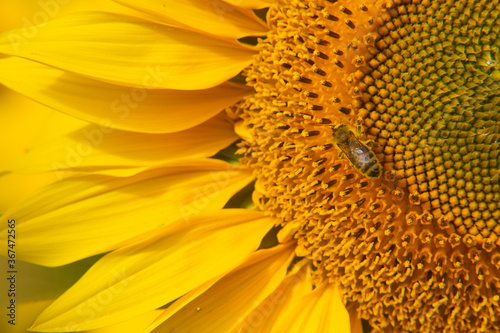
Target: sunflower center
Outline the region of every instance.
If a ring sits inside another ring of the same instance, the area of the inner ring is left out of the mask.
[[[499,184],[500,152],[500,15],[498,1],[415,0],[375,1],[280,1],[268,12],[269,34],[259,45],[260,51],[246,73],[248,84],[255,88],[255,94],[240,104],[235,111],[242,121],[238,126],[246,139],[241,151],[246,155],[241,161],[255,170],[257,178],[254,200],[259,208],[280,219],[284,227],[297,241],[297,255],[311,259],[317,280],[339,281],[343,287],[346,302],[354,304],[362,317],[378,328],[392,326],[396,331],[419,332],[500,332],[496,314],[500,313],[500,188]]]

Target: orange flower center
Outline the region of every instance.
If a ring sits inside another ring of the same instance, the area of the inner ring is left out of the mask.
[[[500,14],[498,1],[413,0],[375,1],[292,1],[279,1],[268,13],[269,35],[259,45],[260,51],[246,74],[248,83],[256,93],[236,107],[242,126],[250,134],[242,146],[242,163],[254,169],[257,179],[254,200],[257,207],[278,218],[297,241],[296,255],[311,259],[317,281],[340,281],[347,302],[356,306],[361,316],[377,328],[391,327],[399,332],[499,332],[500,291],[500,53]]]

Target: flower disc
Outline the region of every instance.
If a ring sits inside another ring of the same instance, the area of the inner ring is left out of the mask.
[[[248,82],[256,92],[232,111],[243,120],[238,127],[244,139],[242,163],[252,167],[257,178],[254,200],[258,207],[281,220],[285,230],[297,240],[296,255],[311,259],[317,281],[340,281],[346,300],[377,329],[391,327],[398,332],[499,332],[500,246],[500,142],[500,14],[498,1],[415,0],[411,1],[326,1],[278,1],[268,12],[269,34],[259,45],[259,53],[246,73]],[[360,160],[373,155],[383,168],[381,177],[369,177],[350,157]],[[332,128],[340,123],[348,126],[349,145],[332,141]]]

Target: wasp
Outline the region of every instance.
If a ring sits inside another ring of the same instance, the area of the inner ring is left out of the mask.
[[[347,125],[340,124],[335,126],[331,126],[332,130],[332,135],[333,141],[341,151],[341,155],[344,154],[350,162],[351,166],[366,176],[372,178],[379,178],[382,172],[382,168],[380,163],[371,149],[361,142],[359,138],[351,131]]]

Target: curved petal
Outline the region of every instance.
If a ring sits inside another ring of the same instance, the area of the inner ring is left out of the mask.
[[[7,321],[12,319],[4,314],[4,320],[0,320],[0,332],[11,333],[25,333],[41,312],[68,289],[72,285],[96,262],[97,258],[90,258],[61,267],[51,268],[36,265],[20,261],[16,261],[16,269],[18,273],[16,276],[16,286],[17,292],[13,298],[7,296],[7,290],[9,289],[7,277],[10,275],[4,274],[0,280],[0,290],[5,291],[5,295],[2,296],[2,303],[7,305],[10,299],[15,299],[16,310],[15,326]]]
[[[356,307],[352,306],[348,309],[348,310],[350,318],[350,333],[363,333],[363,327],[362,322],[357,313]]]
[[[87,126],[63,137],[59,137],[29,150],[26,154],[7,165],[2,169],[28,173],[52,171],[63,173],[71,171],[79,171],[92,172],[110,169],[132,168],[157,166],[181,159],[210,157],[236,140],[237,137],[233,131],[232,125],[224,113],[200,125],[184,131],[166,134],[150,134],[121,131],[95,125]]]
[[[1,105],[0,120],[0,129],[3,140],[0,140],[0,150],[2,153],[0,156],[0,165],[5,163],[25,153],[36,138],[46,120],[53,111],[43,106],[39,105],[20,95],[0,86],[0,101]],[[20,119],[30,119],[30,121],[24,121]]]
[[[117,177],[98,175],[89,175],[72,177],[52,184],[44,188],[21,205],[13,208],[0,217],[1,224],[0,245],[6,248],[7,236],[6,221],[14,218],[17,222],[17,231],[23,238],[17,252],[18,259],[49,266],[63,265],[88,256],[112,250],[137,240],[143,233],[180,220],[187,223],[202,212],[220,210],[233,195],[252,180],[252,173],[221,161],[213,160],[192,160],[172,163],[167,167],[148,170],[129,177]]]
[[[342,301],[337,287],[333,284],[327,282],[295,301],[291,300],[286,314],[284,314],[276,324],[274,330],[278,332],[288,332],[292,333],[311,332],[327,332],[350,333],[350,319]]]
[[[225,2],[242,8],[259,9],[263,8],[268,7],[273,3],[276,1],[274,0],[222,0]]]
[[[207,0],[180,0],[172,1],[165,5],[165,1],[145,0],[117,0],[117,2],[146,13],[154,15],[167,22],[174,22],[180,26],[208,33],[216,36],[233,39],[236,39],[251,35],[262,35],[266,33],[267,29],[262,23],[244,14],[236,8],[226,2],[219,0],[205,1]]]
[[[0,182],[0,188],[5,190],[0,192],[0,215],[32,194],[35,190],[56,180],[56,176],[53,172],[34,175],[25,175],[13,172],[8,172],[5,165],[23,157],[26,153],[37,147],[39,143],[52,137],[62,136],[75,129],[80,128],[87,123],[57,112],[30,100],[4,87],[0,87],[0,131],[4,140],[0,140]]]
[[[45,186],[54,181],[54,176],[50,173],[46,173],[29,175],[16,173],[7,173],[0,175],[0,189],[9,189],[5,191],[0,191],[0,214],[5,213],[10,208],[20,203],[42,187]]]
[[[35,320],[37,316],[55,300],[55,299],[49,299],[33,301],[26,302],[16,299],[16,308],[15,310],[17,315],[14,324],[8,322],[11,320],[9,317],[5,316],[5,320],[0,322],[0,332],[11,333],[22,333],[29,332],[29,328],[31,327]],[[6,288],[1,290],[7,290]]]
[[[70,289],[40,315],[32,329],[45,331],[52,330],[85,330],[109,325],[145,313],[172,301],[207,281],[228,272],[245,260],[247,256],[257,248],[262,238],[273,225],[273,220],[265,217],[263,213],[249,211],[244,209],[224,210],[198,217],[189,223],[182,222],[173,227],[169,227],[150,233],[150,237],[134,245],[118,250],[107,255],[98,262]]]
[[[0,11],[0,32],[11,29],[19,28],[23,28],[27,35],[31,32],[31,27],[37,24],[43,24],[50,20],[72,12],[83,11],[93,11],[91,10],[128,14],[139,14],[128,8],[124,7],[110,0],[80,0],[74,1],[60,0],[30,1],[8,0],[2,0],[2,11]]]
[[[125,87],[101,82],[20,58],[11,57],[0,59],[0,83],[54,109],[84,120],[108,127],[113,127],[124,130],[152,133],[164,133],[181,131],[199,124],[214,116],[226,107],[236,102],[249,93],[247,88],[231,84],[223,84],[219,86],[207,89],[191,91],[133,88]],[[30,73],[25,76],[18,74],[23,72]]]
[[[108,13],[84,12],[66,16],[52,21],[44,25],[33,27],[33,36],[28,36],[20,30],[6,32],[0,35],[0,53],[26,58],[65,70],[101,80],[105,82],[139,88],[159,88],[189,90],[206,89],[220,84],[234,76],[250,63],[254,52],[238,45],[223,42],[198,33],[174,27],[162,25],[129,16]],[[29,71],[21,71],[16,75],[30,75]]]
[[[240,120],[241,121],[236,122],[234,128],[235,133],[240,137],[246,141],[249,142],[253,142],[254,138],[252,134],[251,130],[248,126],[244,124],[244,122]]]
[[[37,7],[35,2],[30,2],[14,0],[5,0],[1,3],[3,8],[8,8],[8,10],[4,10],[0,11],[0,32],[14,28],[21,27],[23,22],[22,19],[24,17],[28,14],[35,11]]]
[[[184,330],[188,332],[234,332],[239,323],[239,318],[244,318],[252,311],[255,306],[276,289],[286,275],[286,271],[293,257],[293,247],[291,243],[287,245],[281,245],[274,248],[259,251],[254,254],[242,265],[216,282],[212,287],[177,311],[175,304],[165,310],[163,314],[158,317],[154,326],[161,323],[153,332],[168,332]],[[177,302],[183,302],[182,298]]]
[[[88,125],[88,123],[53,110],[31,100],[8,89],[0,87],[0,104],[1,108],[0,117],[0,131],[4,140],[0,141],[0,174],[5,170],[4,165],[22,156],[41,143],[54,138],[63,136],[83,127]]]
[[[147,327],[164,311],[160,310],[153,310],[143,314],[139,316],[135,316],[127,320],[113,325],[86,331],[86,333],[112,333],[135,332],[144,332]]]
[[[350,333],[350,322],[349,315],[341,299],[338,289],[334,284],[326,282],[311,291],[312,283],[305,270],[306,266],[299,267],[293,273],[289,274],[282,284],[247,317],[237,331],[242,332],[288,332],[292,333],[315,332],[325,332]],[[271,306],[272,311],[268,310]]]

